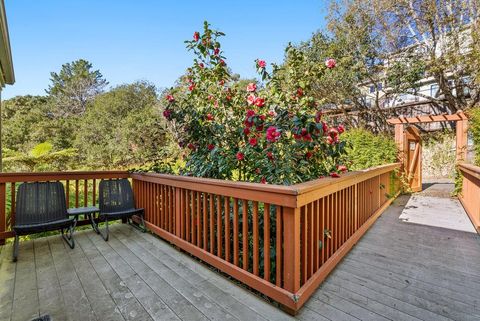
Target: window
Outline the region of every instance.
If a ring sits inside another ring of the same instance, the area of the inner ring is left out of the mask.
[[[431,84],[430,91],[430,96],[433,97],[437,97],[439,89],[439,88],[438,84],[433,84],[432,86]]]

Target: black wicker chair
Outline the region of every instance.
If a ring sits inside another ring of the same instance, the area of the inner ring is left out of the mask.
[[[34,183],[23,183],[19,186],[18,191],[15,220],[15,224],[13,228],[15,232],[15,238],[13,260],[16,261],[18,256],[19,236],[55,230],[61,230],[62,236],[69,246],[73,249],[75,245],[73,237],[74,223],[74,219],[69,217],[67,212],[65,192],[62,183],[58,182],[36,182]],[[64,232],[68,230],[67,234]]]
[[[97,227],[97,233],[99,233],[105,241],[108,241],[109,233],[108,222],[112,220],[127,219],[128,223],[145,233],[146,230],[144,222],[144,208],[135,208],[132,188],[128,179],[111,179],[109,180],[101,180],[99,187],[99,220],[105,222],[105,233],[102,233]],[[132,218],[133,215],[139,216],[141,224],[134,223]]]

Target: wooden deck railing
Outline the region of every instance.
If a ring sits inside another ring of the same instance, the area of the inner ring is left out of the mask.
[[[462,182],[462,189],[458,197],[462,204],[469,217],[477,231],[480,233],[480,167],[469,164],[461,163],[458,167],[463,177]]]
[[[396,196],[399,186],[395,170],[401,165],[391,164],[363,171],[346,173],[339,178],[326,178],[292,186],[269,185],[157,174],[130,174],[121,171],[99,172],[31,173],[12,173],[0,174],[0,241],[13,236],[12,227],[15,220],[15,196],[17,184],[23,182],[46,181],[60,181],[65,183],[68,205],[76,207],[96,204],[99,179],[132,177],[136,206],[145,208],[147,228],[161,237],[283,305],[289,312],[294,313],[303,305],[322,281]]]
[[[79,172],[49,172],[27,173],[0,173],[0,244],[4,243],[6,238],[14,237],[13,228],[15,221],[16,193],[18,185],[23,182],[59,181],[63,183],[65,188],[67,203],[67,207],[75,207],[93,205],[97,203],[98,199],[98,184],[101,179],[112,178],[128,178],[129,174],[124,171],[99,171]],[[78,225],[88,224],[88,221],[78,221]]]
[[[280,303],[290,312],[294,313],[303,305],[328,274],[365,232],[390,203],[397,194],[399,186],[395,170],[401,166],[397,163],[358,172],[350,172],[339,178],[326,178],[288,187],[284,186],[246,183],[159,174],[132,174],[137,206],[145,208],[147,227],[153,232],[184,250]]]

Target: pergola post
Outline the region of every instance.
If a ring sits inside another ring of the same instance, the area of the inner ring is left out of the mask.
[[[398,153],[397,157],[398,161],[402,163],[402,166],[404,166],[405,159],[404,154],[404,149],[405,145],[404,138],[404,125],[402,124],[395,124],[395,142],[397,146]]]
[[[468,132],[468,121],[466,118],[456,122],[456,159],[457,163],[465,161],[467,157]]]

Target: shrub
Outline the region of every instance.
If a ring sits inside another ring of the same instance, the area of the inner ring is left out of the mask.
[[[397,158],[397,149],[394,140],[389,136],[382,134],[377,135],[364,129],[351,129],[345,133],[342,138],[347,143],[345,163],[348,163],[351,170],[360,170],[372,167],[395,162]]]
[[[475,155],[475,159],[474,161],[475,165],[480,166],[480,107],[476,107],[468,111],[469,121],[469,128],[472,134],[473,142],[473,147]]]
[[[331,71],[335,66],[334,59],[328,59],[325,64],[308,64],[303,53],[292,47],[287,48],[288,63],[281,66],[272,64],[272,71],[268,73],[266,63],[262,60],[256,60],[255,64],[263,83],[251,82],[244,88],[237,88],[225,61],[219,40],[223,33],[210,29],[209,23],[205,22],[203,35],[196,31],[192,41],[186,41],[187,48],[195,54],[194,65],[187,70],[187,74],[182,78],[178,87],[172,89],[165,97],[166,107],[164,111],[165,118],[169,120],[181,147],[186,147],[185,159],[186,165],[183,174],[197,176],[289,185],[329,175],[336,176],[347,168],[341,163],[345,152],[345,143],[338,138],[344,130],[343,126],[331,127],[324,121],[318,107],[319,102],[314,100],[310,83],[305,75],[320,75]]]

